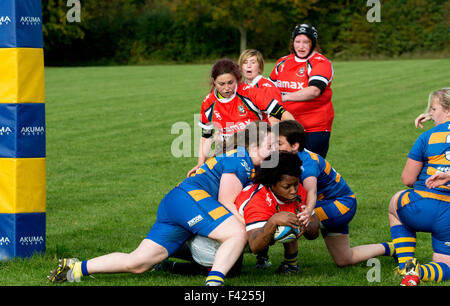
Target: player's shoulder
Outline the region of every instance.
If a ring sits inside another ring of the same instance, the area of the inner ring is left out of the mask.
[[[331,61],[326,57],[323,54],[316,52],[309,58],[309,61],[312,63],[327,63],[331,64]]]
[[[258,82],[258,86],[263,87],[275,87],[273,82],[270,80],[266,78],[263,77],[262,76]]]
[[[319,156],[318,154],[311,151],[305,148],[300,152],[298,154],[300,159],[304,160],[305,159],[319,160]]]
[[[425,131],[417,138],[425,139],[428,144],[428,142],[433,143],[447,143],[447,137],[449,132],[450,134],[450,121],[446,121],[446,122],[440,124],[431,128],[431,129]]]
[[[279,67],[280,66],[288,63],[294,61],[295,63],[295,57],[293,53],[289,54],[280,58],[276,63],[275,67]]]
[[[215,94],[212,92],[211,92],[205,96],[202,102],[202,104],[209,105],[213,104],[216,100]]]

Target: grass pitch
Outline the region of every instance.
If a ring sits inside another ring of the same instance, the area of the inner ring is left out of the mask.
[[[199,114],[201,102],[209,88],[209,65],[96,67],[76,68],[46,68],[47,184],[47,249],[45,255],[36,255],[29,259],[15,259],[0,263],[0,285],[48,286],[46,277],[51,269],[55,268],[59,257],[76,257],[83,260],[115,251],[130,252],[141,242],[154,222],[158,205],[163,196],[185,177],[188,170],[196,164],[196,156],[176,158],[171,153],[171,144],[180,134],[171,134],[171,128],[177,122],[185,122],[193,129],[196,124],[194,114]],[[328,158],[333,167],[344,177],[358,197],[358,210],[350,226],[351,246],[390,241],[387,209],[390,198],[397,191],[405,188],[400,181],[400,175],[412,144],[422,131],[414,129],[414,118],[425,109],[429,92],[448,86],[450,59],[433,60],[369,61],[334,62],[333,101],[336,112]],[[300,274],[285,276],[273,275],[282,260],[282,245],[275,245],[269,250],[273,267],[264,271],[254,270],[255,258],[252,254],[245,254],[242,276],[227,279],[225,284],[237,286],[314,286],[318,285],[341,286],[397,286],[401,280],[392,273],[395,263],[391,258],[380,257],[379,281],[370,281],[374,266],[365,262],[349,267],[339,268],[334,265],[321,237],[314,241],[300,240],[299,247]],[[85,278],[82,283],[62,285],[97,286],[200,286],[204,284],[204,276],[189,277],[149,271],[141,275],[122,274],[106,275],[95,275],[95,279]],[[421,262],[430,262],[432,252],[430,234],[419,233],[416,255]],[[275,63],[266,63],[267,75]]]

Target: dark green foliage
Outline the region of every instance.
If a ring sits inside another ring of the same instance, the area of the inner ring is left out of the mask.
[[[90,64],[130,64],[169,62],[202,62],[227,56],[237,58],[239,54],[240,38],[239,30],[233,27],[231,22],[215,22],[211,10],[204,6],[188,7],[185,1],[146,0],[135,1],[119,0],[103,1],[81,0],[81,22],[67,23],[66,14],[69,9],[65,0],[42,0],[46,65],[62,64],[67,65]],[[333,59],[355,59],[426,56],[431,57],[445,57],[449,55],[450,46],[448,17],[450,8],[448,2],[440,0],[427,1],[423,0],[388,0],[380,1],[380,22],[369,22],[365,16],[371,8],[366,0],[352,1],[316,1],[306,14],[289,8],[289,1],[285,1],[281,4],[267,0],[267,7],[278,14],[260,14],[254,27],[247,30],[247,47],[261,50],[266,59],[276,59],[288,53],[291,30],[296,23],[308,22],[317,26],[319,33],[319,44],[323,53]]]

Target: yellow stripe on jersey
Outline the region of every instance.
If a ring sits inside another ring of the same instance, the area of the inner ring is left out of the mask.
[[[215,157],[211,157],[213,158],[210,158],[205,162],[209,169],[212,170],[213,168],[217,163],[217,159]]]
[[[436,194],[431,192],[416,190],[414,191],[423,197],[435,199],[447,202],[450,202],[450,196],[443,195],[441,194]]]
[[[206,172],[204,171],[207,171],[202,168],[198,168],[194,174],[194,175],[197,174],[202,174]]]
[[[442,154],[439,155],[431,156],[428,157],[428,162],[431,164],[446,165],[450,165],[450,160],[447,160],[446,156]]]
[[[233,149],[233,150],[228,151],[225,153],[227,157],[232,155],[237,152],[237,149]]]
[[[450,132],[434,132],[436,133],[432,133],[429,140],[429,144],[446,143],[450,142],[448,141],[447,141],[450,134]]]
[[[325,161],[326,165],[325,169],[324,170],[327,175],[329,175],[331,170],[331,166],[329,162],[327,161]]]
[[[187,193],[197,202],[205,198],[210,197],[210,196],[206,191],[202,190],[192,190]]]
[[[316,153],[310,152],[308,150],[308,152],[313,160],[317,160],[315,161],[319,162],[319,159]]]
[[[215,220],[216,220],[225,215],[228,214],[228,210],[222,206],[221,206],[209,212],[209,215]]]
[[[338,173],[336,173],[336,178],[335,179],[336,183],[339,183],[341,178],[341,175]]]
[[[427,175],[431,175],[430,176],[435,174],[438,170],[437,169],[432,167],[428,167],[427,170]]]

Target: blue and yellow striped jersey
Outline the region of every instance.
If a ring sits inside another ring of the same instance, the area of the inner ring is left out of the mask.
[[[423,162],[423,167],[414,185],[414,189],[430,191],[436,193],[444,194],[448,195],[450,192],[450,184],[448,183],[444,186],[437,187],[431,190],[426,187],[425,182],[427,178],[434,174],[437,170],[444,172],[450,171],[450,121],[447,121],[421,134],[415,142],[407,157],[416,161]]]
[[[251,183],[251,177],[254,172],[254,166],[248,152],[242,147],[237,147],[237,149],[229,151],[223,154],[209,158],[196,172],[194,176],[187,178],[178,185],[185,190],[189,190],[193,188],[200,189],[205,191],[214,198],[217,200],[221,178],[223,173],[234,173],[241,182],[243,187],[245,187]]]
[[[317,200],[325,200],[334,199],[338,197],[348,196],[353,194],[353,192],[339,173],[337,173],[330,163],[319,155],[305,149],[297,154],[302,161],[302,172],[301,179],[302,181],[308,177],[312,176],[317,178]]]

